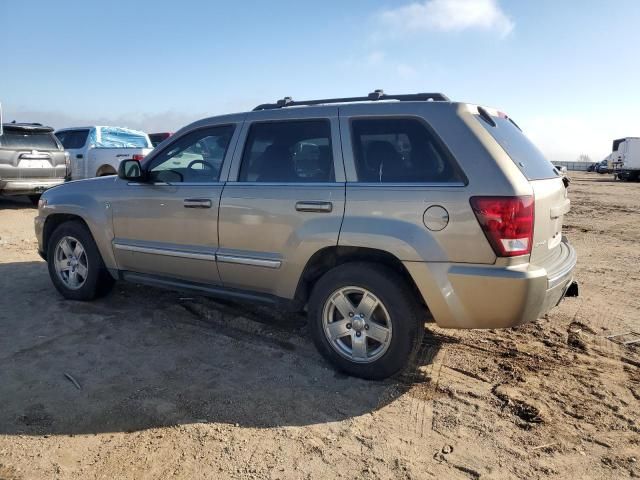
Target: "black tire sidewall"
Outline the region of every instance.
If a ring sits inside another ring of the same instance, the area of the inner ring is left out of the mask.
[[[408,366],[416,352],[424,332],[424,325],[421,321],[420,307],[414,296],[414,293],[402,276],[390,268],[367,263],[349,263],[337,267],[326,273],[315,285],[309,301],[309,326],[314,343],[323,356],[339,369],[351,375],[369,379],[383,379],[398,373]],[[388,349],[382,357],[371,363],[355,363],[343,357],[333,349],[325,335],[322,323],[323,310],[327,298],[338,289],[347,286],[357,286],[369,290],[379,298],[389,313],[392,323],[392,338]]]
[[[94,298],[98,295],[100,288],[100,281],[104,276],[104,265],[101,256],[93,238],[86,226],[76,221],[70,221],[62,224],[55,229],[48,242],[47,259],[49,275],[55,287],[65,298],[75,300],[90,300]],[[55,249],[60,239],[66,236],[70,236],[76,238],[83,246],[86,254],[88,267],[88,275],[83,286],[76,290],[71,289],[66,286],[59,277],[55,269]]]

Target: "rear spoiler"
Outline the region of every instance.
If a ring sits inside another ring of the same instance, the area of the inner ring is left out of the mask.
[[[51,127],[38,124],[13,123],[3,124],[4,131],[24,132],[39,133],[51,133],[55,130]]]

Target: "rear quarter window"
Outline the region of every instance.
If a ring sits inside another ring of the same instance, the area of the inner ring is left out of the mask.
[[[477,119],[503,149],[529,181],[553,178],[559,176],[551,162],[545,158],[543,154],[513,122],[508,118],[497,116],[490,117],[496,125],[493,126],[481,116],[477,114]]]
[[[436,135],[420,120],[413,118],[388,118],[355,118],[351,120],[353,150],[358,182],[373,183],[465,183],[466,179],[454,159]]]

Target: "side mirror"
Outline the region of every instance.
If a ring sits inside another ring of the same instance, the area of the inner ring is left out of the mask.
[[[144,172],[141,166],[139,161],[134,159],[126,159],[121,161],[118,168],[118,178],[129,181],[145,181],[145,177]]]

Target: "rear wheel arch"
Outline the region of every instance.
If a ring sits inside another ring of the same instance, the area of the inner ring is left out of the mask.
[[[97,177],[117,174],[116,170],[112,165],[106,164],[101,166],[100,166],[96,172]]]
[[[299,280],[295,295],[296,302],[300,305],[306,305],[316,282],[326,273],[337,266],[349,263],[367,263],[388,268],[398,273],[411,289],[417,301],[428,308],[413,278],[400,259],[388,252],[377,249],[362,247],[354,247],[336,246],[322,249],[316,252],[308,261]]]

